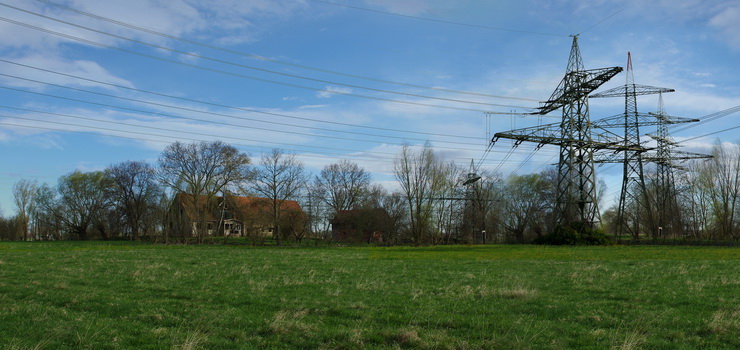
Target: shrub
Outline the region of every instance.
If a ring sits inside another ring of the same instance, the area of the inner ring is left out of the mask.
[[[556,227],[554,231],[534,240],[534,244],[555,245],[609,245],[613,243],[601,230],[592,228],[591,226],[583,223],[572,223],[568,225],[560,225]]]

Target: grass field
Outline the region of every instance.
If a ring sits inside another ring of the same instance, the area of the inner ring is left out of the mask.
[[[0,349],[86,349],[306,348],[599,349],[740,349],[740,248],[690,247],[591,247],[491,246],[391,247],[256,248],[244,246],[169,246],[144,244],[91,242],[17,243],[0,242]]]

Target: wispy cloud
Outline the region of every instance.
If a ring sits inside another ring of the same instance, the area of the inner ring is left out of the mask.
[[[94,82],[99,81],[127,87],[134,88],[134,84],[126,79],[116,76],[96,62],[88,60],[69,60],[53,54],[43,55],[37,53],[21,57],[0,57],[13,63],[0,62],[0,73],[23,77],[27,79],[43,81],[48,83],[66,86],[102,87],[108,89],[114,89],[109,85]],[[1,78],[4,83],[14,86],[38,88],[43,88],[43,84],[6,77]],[[44,71],[27,67],[25,66],[36,67],[43,67]],[[77,79],[71,76],[83,77],[89,80]]]
[[[315,97],[322,98],[330,98],[338,94],[348,94],[352,93],[352,89],[346,87],[332,86],[328,86],[323,89],[323,90],[318,92]]]
[[[730,46],[740,50],[740,5],[736,5],[724,9],[709,20],[709,24],[718,30],[722,39]]]

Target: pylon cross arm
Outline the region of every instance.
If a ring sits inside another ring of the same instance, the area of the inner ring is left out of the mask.
[[[523,141],[535,142],[541,145],[547,144],[560,146],[565,145],[577,145],[582,144],[584,147],[594,149],[604,149],[616,151],[628,151],[643,152],[647,149],[639,145],[625,145],[623,138],[615,135],[611,135],[607,132],[597,133],[592,133],[588,139],[578,139],[564,136],[563,133],[561,123],[551,123],[538,126],[518,129],[509,131],[496,133],[493,138],[513,139],[520,143]]]
[[[714,156],[703,154],[690,152],[680,151],[672,151],[670,157],[660,156],[650,153],[643,156],[643,160],[649,162],[655,162],[655,163],[663,161],[684,161],[698,159],[710,159]]]
[[[647,113],[637,112],[639,113],[627,115],[629,121],[625,121],[625,113],[618,114],[600,119],[592,122],[593,127],[604,128],[618,128],[622,129],[639,124],[639,126],[651,126],[675,124],[694,122],[698,122],[698,119],[693,119],[680,117],[676,117],[652,112]]]
[[[665,125],[671,124],[692,123],[701,121],[699,120],[701,119],[691,118],[671,116],[663,113],[659,113],[649,112],[648,114],[660,120]]]
[[[580,70],[567,73],[556,89],[548,100],[544,102],[537,112],[531,114],[546,114],[583,98],[595,90],[604,83],[622,71],[622,67],[610,67],[588,70]]]
[[[645,95],[657,94],[662,93],[675,92],[675,90],[670,88],[666,88],[650,86],[646,85],[634,84],[628,84],[621,86],[610,89],[594,94],[590,95],[589,98],[598,98],[619,97]]]

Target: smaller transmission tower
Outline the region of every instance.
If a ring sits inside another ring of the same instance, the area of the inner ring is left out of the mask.
[[[623,141],[625,147],[635,147],[633,151],[624,150],[623,169],[623,178],[617,214],[619,234],[629,233],[635,240],[640,232],[641,216],[645,215],[649,230],[654,233],[657,229],[652,216],[652,205],[645,186],[642,153],[647,150],[641,147],[640,132],[640,119],[637,109],[637,95],[643,95],[656,94],[676,91],[672,89],[635,84],[631,56],[628,51],[626,71],[626,82],[624,86],[614,88],[589,96],[593,98],[616,97],[625,97],[625,110],[623,115],[624,123],[624,137]]]
[[[656,153],[654,157],[648,155],[648,159],[656,164],[656,217],[658,228],[658,235],[665,236],[679,233],[683,228],[681,217],[678,204],[674,178],[674,169],[684,169],[675,163],[676,160],[708,159],[712,156],[702,154],[676,151],[673,149],[679,146],[668,133],[668,125],[679,123],[698,122],[700,119],[689,119],[672,117],[666,114],[662,94],[659,94],[659,109],[655,116],[658,122],[656,135],[647,134],[657,142]]]
[[[668,132],[668,125],[670,120],[665,111],[662,94],[659,94],[659,107],[656,116],[659,122],[656,135],[648,135],[654,138],[657,143],[656,176],[656,208],[658,231],[658,235],[670,234],[682,229],[681,218],[679,213],[674,179],[671,158],[673,148],[677,145],[670,136]]]

